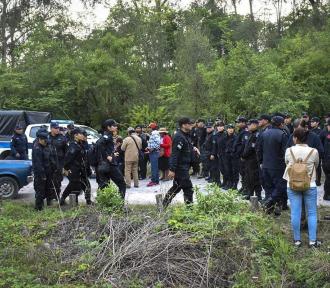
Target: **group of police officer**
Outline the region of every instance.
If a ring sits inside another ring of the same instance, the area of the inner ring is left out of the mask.
[[[329,146],[326,150],[330,150],[330,114],[327,116],[325,129],[321,130],[319,126],[320,119],[315,117],[310,120],[306,113],[292,123],[290,115],[262,115],[257,119],[248,120],[244,117],[238,117],[235,124],[226,124],[219,119],[214,123],[197,120],[194,124],[190,118],[181,118],[178,122],[178,129],[174,135],[171,156],[169,163],[170,169],[169,178],[173,178],[173,185],[164,197],[163,206],[167,207],[176,194],[183,190],[185,203],[189,204],[193,202],[193,188],[189,173],[191,166],[194,174],[220,186],[225,190],[237,188],[240,175],[242,186],[240,190],[246,200],[255,194],[267,209],[287,209],[286,183],[283,177],[285,166],[284,156],[286,148],[293,145],[292,134],[294,129],[300,127],[309,130],[307,142],[309,146],[318,150],[321,160],[324,155],[324,147]],[[61,133],[58,123],[54,122],[50,124],[50,132],[44,127],[38,130],[36,139],[33,144],[32,155],[34,178],[34,186],[36,193],[36,210],[42,210],[45,198],[49,206],[54,198],[62,205],[65,205],[65,200],[72,192],[78,194],[84,190],[87,204],[92,204],[90,184],[88,178],[91,174],[91,165],[95,168],[97,182],[100,189],[106,187],[111,179],[116,184],[124,199],[126,191],[126,183],[118,165],[118,155],[116,151],[113,136],[118,134],[118,125],[114,119],[108,119],[102,124],[103,131],[102,136],[92,147],[88,147],[86,131],[68,124],[67,134]],[[18,159],[25,159],[27,155],[27,142],[21,127],[16,127],[12,142],[12,155]],[[330,200],[329,185],[329,171],[324,168],[326,179],[324,200]],[[68,177],[69,183],[61,196],[61,184],[64,174]],[[318,169],[317,185],[320,185],[321,171],[321,165]],[[265,199],[261,199],[262,187],[265,191]],[[199,170],[202,163],[202,171]]]
[[[91,204],[90,184],[88,178],[91,174],[91,170],[88,164],[87,153],[88,148],[87,139],[87,135],[85,131],[79,128],[75,128],[72,124],[68,125],[66,134],[63,134],[57,121],[50,124],[50,132],[48,132],[47,127],[42,127],[37,131],[35,140],[32,145],[32,166],[34,175],[35,203],[36,210],[42,210],[44,205],[44,199],[47,199],[47,205],[51,205],[52,200],[57,200],[61,205],[65,205],[65,199],[70,193],[74,192],[78,195],[81,190],[85,191],[85,196],[87,204]],[[68,177],[69,183],[61,196],[61,184],[63,180],[63,174]]]
[[[309,131],[307,142],[309,146],[318,150],[321,160],[324,155],[324,149],[329,143],[329,132],[327,126],[330,119],[330,115],[326,116],[324,129],[320,129],[320,120],[317,116],[310,119],[307,113],[303,113],[301,117],[293,122],[290,115],[278,113],[274,115],[262,115],[257,119],[248,120],[244,117],[237,117],[236,125],[232,124],[225,125],[224,121],[218,120],[214,123],[197,120],[191,132],[191,140],[194,146],[200,150],[201,157],[193,156],[193,174],[200,174],[199,178],[206,178],[209,182],[217,184],[225,190],[237,188],[240,175],[242,186],[240,190],[246,200],[256,195],[267,209],[279,214],[281,209],[287,209],[287,202],[286,183],[283,177],[286,165],[284,160],[285,150],[293,145],[292,134],[295,128],[301,127]],[[321,164],[317,169],[317,185],[320,186],[321,172]],[[324,200],[330,200],[329,188],[326,184]],[[327,163],[323,163],[326,176],[326,183],[329,179],[329,172],[325,167]],[[265,192],[265,197],[262,201],[261,194],[263,188]],[[202,162],[202,172],[198,171]],[[221,182],[220,174],[224,178]]]

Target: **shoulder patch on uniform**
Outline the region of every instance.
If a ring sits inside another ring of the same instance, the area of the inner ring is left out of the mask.
[[[177,146],[177,147],[180,151],[183,147],[183,143],[180,141]]]
[[[109,138],[108,135],[103,135],[104,140],[105,139],[108,139]]]

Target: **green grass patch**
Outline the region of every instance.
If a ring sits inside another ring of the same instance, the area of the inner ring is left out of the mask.
[[[155,205],[131,205],[128,213],[118,213],[117,207],[122,207],[122,203],[108,204],[114,192],[110,188],[101,205],[94,207],[80,206],[63,212],[56,207],[48,208],[41,212],[36,212],[31,205],[13,201],[4,201],[0,214],[0,287],[113,287],[107,278],[98,278],[99,270],[94,269],[101,251],[114,232],[109,227],[110,221],[113,228],[127,222],[128,231],[117,232],[116,245],[121,241],[127,241],[127,237],[139,235],[139,229],[145,229],[151,239],[165,231],[179,237],[187,237],[187,242],[179,249],[185,249],[184,254],[177,257],[190,257],[189,254],[206,259],[205,271],[199,272],[193,266],[184,273],[191,273],[192,277],[197,273],[202,273],[195,279],[201,279],[202,287],[279,287],[320,287],[329,288],[330,278],[329,222],[319,222],[319,238],[325,242],[320,249],[316,250],[307,248],[295,249],[292,244],[289,212],[282,213],[281,217],[275,218],[265,215],[262,211],[252,212],[248,202],[242,200],[235,190],[224,193],[214,186],[210,186],[207,196],[197,191],[197,203],[188,207],[184,205],[174,205],[164,214],[158,213]],[[126,279],[117,279],[120,287],[189,287],[179,280],[172,285],[165,281],[166,273],[148,276],[133,269]],[[160,221],[160,225],[148,230],[146,225],[150,225],[150,221]],[[321,207],[320,215],[330,214],[330,207]],[[302,231],[304,243],[307,244],[307,231]],[[168,261],[161,256],[158,261]],[[113,255],[107,255],[111,261]],[[113,257],[118,257],[115,252]]]

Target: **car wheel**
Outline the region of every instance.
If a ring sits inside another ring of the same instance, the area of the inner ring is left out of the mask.
[[[17,181],[13,178],[9,177],[1,177],[0,180],[0,193],[4,199],[12,199],[17,198],[18,194],[19,188]]]

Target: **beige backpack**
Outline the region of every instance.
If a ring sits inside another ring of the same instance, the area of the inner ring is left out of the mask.
[[[302,192],[309,190],[310,186],[311,177],[308,173],[307,162],[310,157],[314,151],[314,149],[312,149],[305,159],[305,160],[300,159],[302,158],[296,159],[293,153],[292,148],[290,148],[290,152],[292,156],[294,163],[290,166],[288,171],[289,177],[289,186],[293,191]],[[314,171],[314,166],[313,169]],[[312,173],[313,175],[313,170]]]

